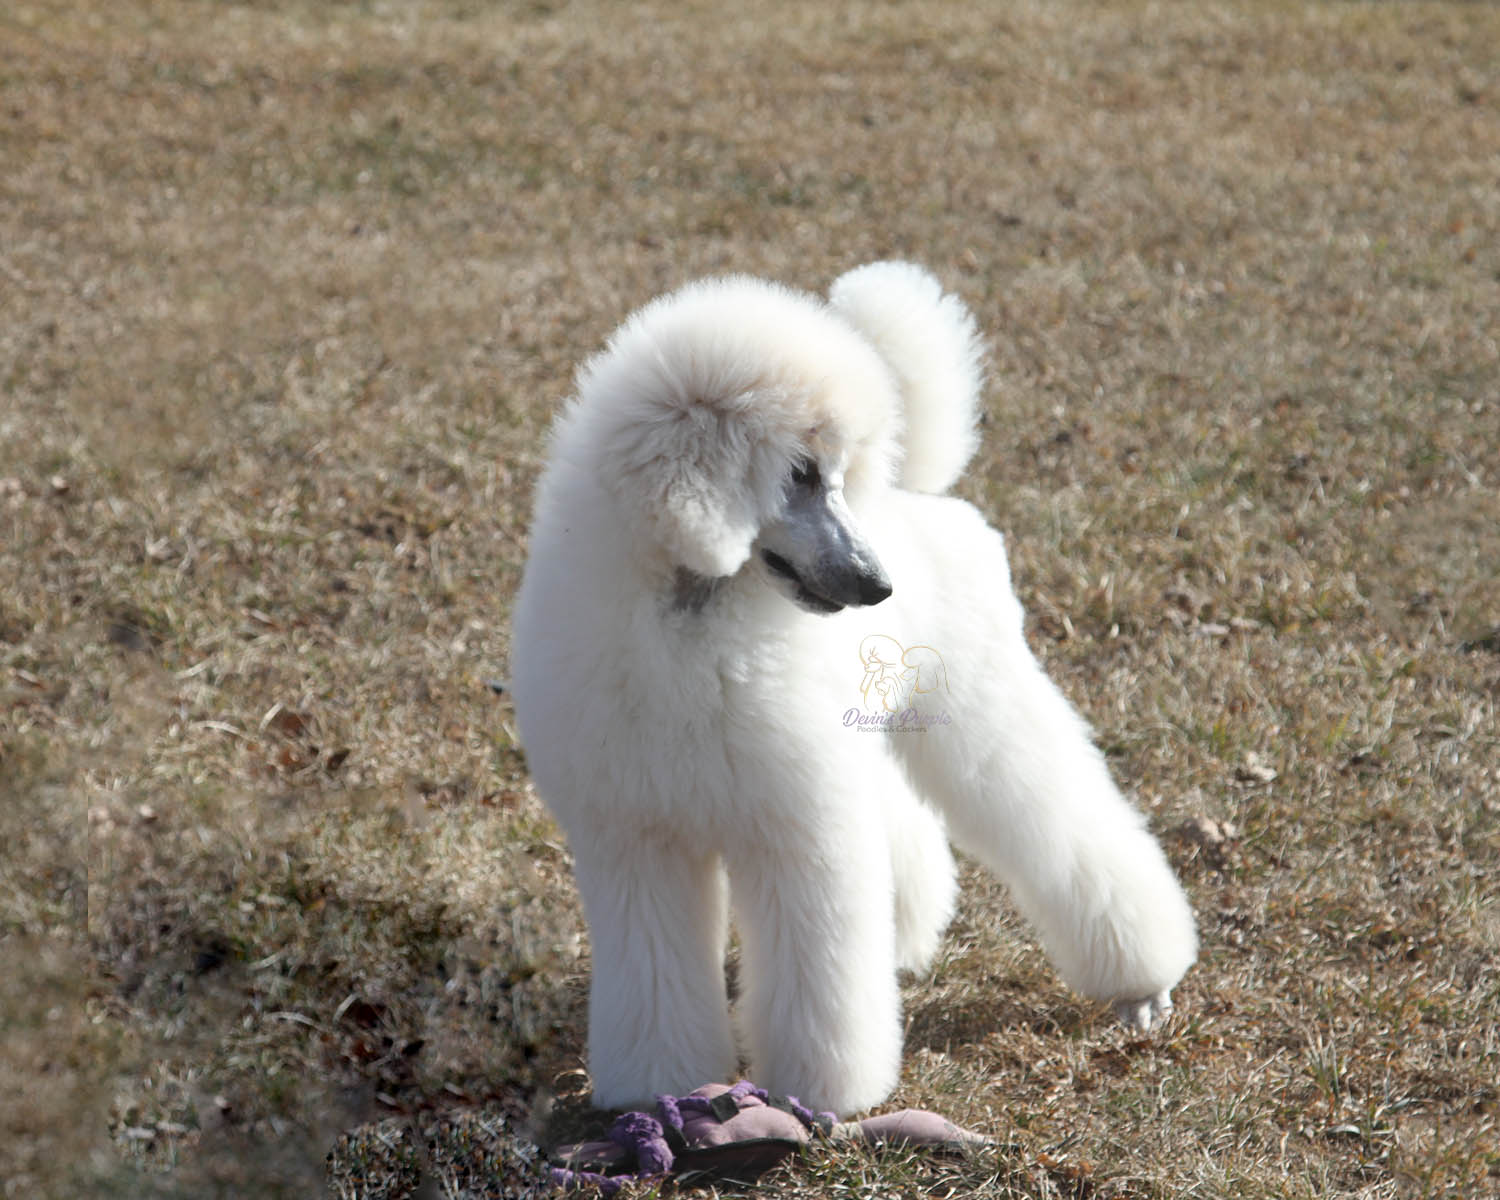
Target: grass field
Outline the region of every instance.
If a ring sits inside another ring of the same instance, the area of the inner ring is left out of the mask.
[[[23,0],[0,13],[0,1196],[498,1196],[524,1145],[591,1127],[580,1051],[588,956],[563,844],[528,786],[506,699],[496,694],[543,433],[579,362],[631,308],[680,280],[735,269],[817,289],[856,262],[894,255],[926,262],[973,307],[992,350],[984,448],[962,490],[1008,533],[1031,638],[1167,844],[1200,916],[1204,950],[1165,1029],[1137,1039],[1061,988],[994,883],[974,872],[937,969],[906,988],[907,1054],[896,1105],[929,1105],[1000,1140],[969,1160],[813,1154],[761,1185],[768,1196],[1480,1197],[1500,1192],[1500,7],[1455,3],[1202,3],[560,4],[433,0]]]

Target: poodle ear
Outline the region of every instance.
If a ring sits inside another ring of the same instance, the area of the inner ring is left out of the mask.
[[[711,579],[734,575],[748,561],[765,512],[774,506],[779,477],[765,447],[756,446],[739,423],[705,405],[681,406],[648,401],[620,409],[597,459],[602,481],[620,513],[648,545],[674,565]],[[769,480],[770,492],[756,483]]]
[[[746,464],[726,461],[730,455],[712,453],[712,440],[689,438],[693,444],[680,455],[659,457],[651,467],[656,476],[653,492],[659,499],[648,501],[648,516],[653,532],[653,540],[664,549],[671,562],[707,579],[733,576],[749,558],[760,527],[760,511],[745,481]],[[634,503],[641,503],[643,493],[634,493]]]

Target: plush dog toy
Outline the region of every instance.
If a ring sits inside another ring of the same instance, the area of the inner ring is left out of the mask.
[[[800,1149],[816,1137],[873,1144],[908,1144],[955,1152],[990,1144],[990,1139],[959,1127],[932,1112],[911,1109],[840,1123],[832,1112],[814,1113],[792,1097],[776,1098],[746,1080],[732,1085],[708,1084],[683,1097],[658,1096],[656,1116],[639,1111],[622,1114],[607,1133],[608,1140],[563,1147],[556,1152],[564,1165],[552,1168],[552,1180],[560,1186],[591,1185],[611,1195],[626,1181],[670,1175],[683,1179],[706,1176],[751,1179]]]

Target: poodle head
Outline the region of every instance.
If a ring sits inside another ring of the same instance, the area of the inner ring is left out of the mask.
[[[876,350],[840,316],[818,300],[763,281],[737,277],[694,284],[652,302],[629,319],[580,373],[577,397],[561,429],[556,450],[598,479],[640,551],[669,571],[714,580],[757,569],[804,607],[821,612],[883,599],[891,589],[854,518],[864,497],[890,484],[900,407],[894,379]]]

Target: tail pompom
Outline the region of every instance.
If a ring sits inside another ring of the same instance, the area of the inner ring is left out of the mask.
[[[900,487],[933,494],[946,491],[960,476],[978,444],[977,420],[983,376],[983,348],[973,316],[956,296],[944,293],[940,282],[924,268],[906,261],[879,261],[851,270],[834,281],[829,294],[831,305],[873,344],[899,383],[904,419],[904,457],[899,473]]]

